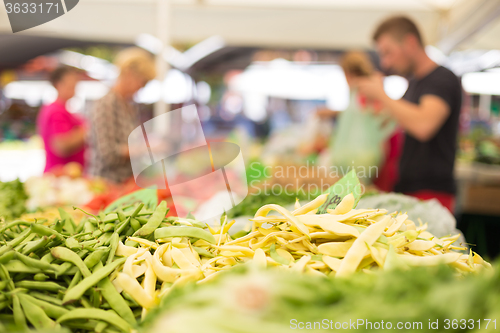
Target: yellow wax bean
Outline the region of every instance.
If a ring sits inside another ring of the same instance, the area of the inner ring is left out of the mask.
[[[332,215],[326,214],[322,215],[307,215],[297,216],[297,219],[305,225],[310,226],[317,226],[325,231],[330,232],[337,235],[344,236],[351,236],[358,237],[360,232],[353,227],[333,220],[328,218]]]
[[[311,256],[307,255],[305,255],[295,263],[292,266],[291,270],[295,272],[299,272],[299,273],[303,272],[306,266],[310,261],[311,260]]]
[[[405,263],[411,266],[435,266],[441,264],[449,264],[458,260],[461,254],[459,253],[445,253],[445,254],[430,256],[426,256],[420,257],[422,256],[406,255],[399,255],[399,258]]]
[[[296,209],[292,212],[292,215],[296,216],[298,215],[302,215],[312,210],[319,208],[325,202],[328,197],[329,194],[324,193],[320,195],[312,201]]]
[[[474,271],[474,267],[471,267],[467,264],[463,262],[457,261],[456,262],[452,262],[450,265],[462,271],[468,272],[472,272]]]
[[[181,273],[181,269],[176,269],[166,266],[160,261],[160,256],[161,258],[168,247],[168,244],[164,244],[159,247],[154,253],[152,262],[154,271],[156,275],[161,281],[166,282],[173,282],[180,277]]]
[[[132,277],[137,279],[137,278],[141,276],[146,272],[147,266],[144,262],[143,264],[139,265],[133,265],[132,268]]]
[[[299,201],[297,197],[296,200],[296,201],[294,205],[294,209],[296,210],[300,208],[301,206]]]
[[[143,238],[137,237],[128,237],[129,240],[133,241],[150,248],[157,249],[159,245],[157,243],[149,241]]]
[[[347,213],[353,209],[355,201],[355,199],[352,193],[347,194],[332,212],[333,216],[334,215],[344,214]]]
[[[176,263],[179,268],[184,270],[185,269],[187,270],[196,269],[196,266],[191,263],[184,255],[181,251],[181,250],[175,247],[171,247],[171,254],[172,260]]]
[[[252,257],[254,256],[254,252],[253,250],[246,247],[234,245],[223,245],[221,246],[217,246],[216,248],[222,251],[227,251],[240,252],[248,256]]]
[[[152,266],[151,260],[146,260],[147,268],[143,282],[144,284],[144,289],[146,293],[150,295],[153,300],[155,300],[156,296],[155,289],[156,291],[156,284],[157,278]]]
[[[342,242],[331,242],[322,244],[318,246],[318,251],[322,254],[334,257],[340,257],[340,258],[344,257],[352,246],[354,242],[354,240],[348,240],[350,241]]]
[[[120,240],[115,254],[114,255],[127,257],[134,254],[138,251],[138,248],[133,247],[124,245]]]
[[[274,210],[278,212],[284,216],[298,231],[305,235],[309,235],[309,229],[287,210],[279,205],[270,204],[262,207],[256,212],[255,217],[262,216],[266,216],[269,211]],[[301,209],[308,205],[306,205],[300,208]],[[312,208],[317,208],[316,206]],[[325,199],[326,201],[326,196]],[[301,214],[296,214],[299,215]]]
[[[259,231],[255,231],[253,232],[252,232],[247,235],[225,243],[225,245],[232,245],[242,243],[250,240],[260,235],[261,234]],[[196,244],[196,243],[192,245],[198,246]]]
[[[234,220],[230,221],[232,222],[227,223],[224,227],[222,232],[223,234],[228,233],[230,228],[234,225],[236,221]]]
[[[277,254],[284,258],[286,260],[290,262],[293,262],[294,260],[293,256],[287,251],[283,249],[276,249]]]
[[[406,245],[410,251],[427,251],[434,247],[436,244],[432,241],[418,240],[416,240]]]
[[[403,214],[398,216],[397,216],[394,223],[391,225],[390,226],[387,231],[383,233],[385,236],[389,237],[394,235],[400,228],[403,223],[407,220],[408,216],[407,214]]]
[[[261,248],[259,248],[255,250],[253,258],[255,265],[260,268],[266,268],[267,266],[266,254],[265,253]]]
[[[366,244],[372,245],[382,234],[387,226],[391,221],[391,217],[387,216],[385,219],[370,226],[355,240],[352,246],[348,251],[343,260],[338,272],[337,271],[337,276],[344,277],[355,272],[367,251]]]
[[[378,249],[371,245],[367,244],[366,244],[370,252],[371,256],[375,262],[376,262],[379,267],[383,267],[384,265],[385,259],[379,251]]]
[[[142,249],[138,249],[137,252],[129,256],[126,261],[123,268],[123,272],[133,278],[134,278],[133,265],[135,259],[139,256],[143,255],[147,250],[148,249],[140,248]]]
[[[179,249],[190,262],[196,267],[200,267],[201,265],[199,257],[199,254],[193,249],[191,245],[190,244],[188,248],[185,248]]]
[[[125,291],[140,305],[145,308],[150,308],[155,306],[154,298],[149,295],[141,286],[137,280],[131,277],[124,273],[119,273],[115,281],[121,286],[121,288]]]

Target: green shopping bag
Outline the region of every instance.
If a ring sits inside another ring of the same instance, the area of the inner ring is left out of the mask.
[[[354,168],[359,178],[363,178],[365,183],[370,183],[378,174],[379,169],[385,157],[383,144],[394,131],[397,123],[386,115],[375,114],[370,107],[362,108],[358,104],[355,97],[355,93],[352,93],[349,106],[339,117],[332,146],[332,164],[338,168],[338,173],[342,175],[346,174]]]

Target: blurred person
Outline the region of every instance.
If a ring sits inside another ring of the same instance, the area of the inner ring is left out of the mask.
[[[394,190],[426,200],[436,198],[453,213],[456,188],[453,174],[461,103],[461,85],[459,79],[449,70],[433,62],[426,54],[422,37],[415,23],[406,17],[392,17],[380,24],[373,36],[383,69],[409,78],[409,87],[401,100],[393,100],[385,94],[381,75],[373,75],[368,78],[360,79],[357,84],[360,92],[368,97],[379,100],[405,131],[405,139],[400,162],[399,179]]]
[[[89,140],[90,149],[89,170],[90,175],[103,178],[115,183],[124,183],[133,176],[128,147],[128,136],[140,123],[138,111],[133,102],[133,95],[156,76],[154,58],[147,51],[137,48],[129,48],[120,52],[115,59],[115,64],[118,68],[120,73],[115,84],[105,96],[95,103],[90,115],[91,130]]]
[[[57,97],[56,101],[48,105],[42,107],[37,119],[37,125],[38,131],[42,138],[44,143],[46,154],[46,163],[44,172],[54,172],[61,167],[72,162],[76,162],[82,169],[85,165],[85,143],[86,131],[83,120],[77,116],[68,112],[66,105],[67,101],[75,95],[75,89],[80,78],[80,74],[76,69],[67,66],[63,66],[54,70],[50,76],[50,81],[57,91]]]
[[[388,118],[381,102],[376,99],[370,98],[359,92],[357,85],[358,81],[362,78],[367,78],[375,73],[375,68],[368,54],[358,51],[352,51],[344,54],[340,60],[340,65],[344,72],[346,80],[350,89],[351,101],[350,110],[345,110],[350,113],[358,107],[364,112],[370,110],[382,119],[379,133],[388,125]],[[398,166],[402,136],[400,130],[394,128],[388,136],[384,136],[380,149],[381,157],[380,166],[372,177],[373,184],[380,190],[385,191],[392,191],[397,180]],[[328,118],[339,117],[339,125],[346,113],[335,111],[323,108],[316,113],[322,118]],[[338,135],[343,135],[337,133],[336,138],[338,140]],[[335,148],[332,154],[335,155]]]

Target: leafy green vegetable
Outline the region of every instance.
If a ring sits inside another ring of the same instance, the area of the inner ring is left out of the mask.
[[[263,206],[269,204],[275,204],[283,206],[294,204],[297,198],[301,201],[309,202],[322,193],[318,190],[316,193],[308,192],[301,190],[291,192],[287,191],[282,191],[277,195],[263,190],[258,193],[249,193],[247,197],[239,204],[235,207],[228,211],[227,215],[229,219],[241,216],[249,215],[253,216],[258,209]]]
[[[11,220],[17,218],[23,214],[26,210],[25,203],[28,197],[25,191],[23,184],[17,179],[9,182],[0,182],[0,217],[2,217],[6,220]]]
[[[207,332],[229,333],[234,332],[258,332],[265,333],[290,332],[295,324],[321,322],[326,319],[329,323],[356,321],[360,319],[371,322],[391,322],[394,328],[398,322],[421,322],[422,326],[404,330],[416,332],[429,331],[429,322],[439,321],[437,332],[451,331],[445,329],[446,319],[452,320],[473,319],[478,329],[477,320],[481,320],[481,328],[485,328],[484,318],[500,319],[500,300],[499,270],[457,278],[453,270],[448,267],[417,268],[407,271],[393,271],[374,274],[356,274],[348,279],[323,278],[304,274],[296,274],[274,270],[258,271],[241,265],[210,283],[199,285],[187,285],[180,289],[175,289],[163,299],[159,308],[149,314],[143,323],[144,333],[164,332],[164,328],[168,326],[168,333]],[[314,332],[331,332],[331,327],[317,326]],[[381,331],[360,324],[358,331]]]

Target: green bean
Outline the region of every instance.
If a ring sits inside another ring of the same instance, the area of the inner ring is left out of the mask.
[[[124,220],[127,218],[124,213],[122,209],[123,208],[119,208],[117,212],[118,218],[120,222],[126,221]]]
[[[84,263],[82,259],[74,252],[71,250],[67,248],[61,247],[51,248],[51,253],[54,258],[69,262],[76,266],[81,272],[84,277],[87,277],[91,275],[90,271]]]
[[[76,234],[73,236],[72,237],[76,239],[82,237],[89,235],[93,234],[91,233],[93,232],[84,232]]]
[[[0,313],[0,323],[7,325],[15,325],[15,320],[13,314],[6,314]],[[2,332],[9,332],[6,330]]]
[[[26,244],[34,239],[37,235],[35,234],[31,234],[25,238],[19,245],[14,248],[15,251],[20,251]]]
[[[12,251],[9,252],[1,256],[0,257],[0,264],[5,264],[12,260],[16,258],[16,252]]]
[[[81,330],[93,332],[95,329],[96,324],[95,321],[89,321],[85,322],[68,322],[63,325],[66,326],[70,328],[75,329],[78,331],[82,331]]]
[[[166,201],[162,201],[157,207],[154,212],[149,219],[147,223],[134,233],[134,236],[141,237],[147,236],[153,233],[158,227],[163,220],[167,213],[168,209]],[[141,223],[137,222],[139,225]]]
[[[209,232],[203,229],[197,227],[179,226],[173,226],[171,227],[161,228],[157,229],[154,233],[155,239],[167,238],[178,237],[188,237],[200,239],[204,240],[212,244],[216,243],[214,236]]]
[[[132,296],[130,296],[127,292],[123,291],[122,294],[123,298],[129,303],[131,307],[140,307],[140,306],[135,300]]]
[[[129,225],[130,223],[130,218],[129,216],[123,223],[119,225],[117,225],[115,232],[121,235]]]
[[[90,289],[91,293],[91,299],[90,297],[91,304],[93,308],[99,308],[99,307],[102,302],[102,297],[100,293],[95,289],[93,288],[94,289]]]
[[[110,249],[101,249],[95,251],[85,258],[84,263],[87,267],[89,269],[91,269],[100,262],[102,258],[109,250]]]
[[[26,221],[18,220],[19,221],[14,221],[9,223],[0,229],[0,234],[2,234],[7,230],[12,228],[13,227],[21,225],[28,226],[32,225],[31,224],[31,223]]]
[[[136,325],[136,321],[134,316],[130,308],[127,304],[123,297],[118,292],[114,286],[110,281],[109,277],[105,277],[97,285],[100,290],[103,297],[108,303],[111,308],[126,321],[131,325]],[[102,264],[100,263],[96,267],[98,270]]]
[[[97,222],[99,220],[98,217],[93,214],[87,212],[80,208],[73,206],[73,210],[79,210],[83,212],[84,214],[94,217]]]
[[[75,232],[76,233],[78,234],[82,232],[85,225],[85,222],[81,220],[76,227]]]
[[[7,252],[11,250],[19,244],[27,237],[28,237],[31,232],[31,229],[26,229],[20,234],[5,245],[1,247],[0,248],[0,256]]]
[[[206,250],[202,248],[198,247],[192,246],[195,251],[200,255],[211,258],[213,258],[215,257],[214,254],[213,254]]]
[[[25,264],[29,267],[38,268],[42,270],[50,271],[54,271],[55,272],[58,267],[40,260],[34,259],[19,253],[17,253],[17,259],[24,263]]]
[[[70,234],[74,234],[75,232],[76,226],[72,218],[66,211],[61,208],[58,208],[59,214],[61,218],[64,222],[65,224],[65,228]]]
[[[53,225],[52,226],[54,230],[60,233],[63,231],[63,222],[60,220],[58,221]]]
[[[26,294],[21,296],[27,299],[32,303],[36,304],[38,306],[51,318],[57,319],[63,315],[69,312],[70,311],[60,306],[55,305],[43,300],[38,299],[32,296]]]
[[[95,285],[101,280],[109,275],[117,268],[125,262],[126,258],[121,258],[107,265],[100,269],[95,271],[91,276],[85,278],[77,285],[66,292],[63,299],[63,304],[68,304],[73,302],[80,298],[84,294],[86,290]]]
[[[87,298],[83,297],[81,297],[80,301],[83,307],[87,309],[89,309],[93,308],[93,307]]]
[[[79,257],[83,259],[89,252],[89,250],[85,249],[83,249],[78,252],[77,253]]]
[[[9,306],[10,302],[8,301],[4,301],[0,302],[0,311],[1,311],[8,306]],[[1,330],[1,326],[0,328],[0,332],[2,332]],[[1,325],[1,321],[0,323]]]
[[[71,249],[81,248],[80,243],[73,237],[68,237],[65,241],[66,248],[67,247]]]
[[[94,225],[88,220],[85,223],[83,231],[86,233],[93,233],[96,229]],[[86,236],[85,238],[89,238],[92,236],[88,235],[90,236]]]
[[[103,234],[103,231],[99,229],[98,229],[94,231],[92,235],[92,237],[97,238]]]
[[[70,262],[65,262],[59,266],[59,268],[56,273],[56,276],[59,276],[67,274],[72,267],[73,269],[73,264]]]
[[[51,240],[51,239],[46,236],[43,236],[43,238],[37,240],[32,242],[31,243],[26,245],[21,252],[22,254],[29,255],[29,254],[37,251],[45,247]]]
[[[30,291],[30,296],[34,297],[40,300],[54,304],[60,306],[62,306],[62,301],[59,299],[45,294],[34,291]]]
[[[37,268],[31,267],[30,267],[18,260],[12,260],[7,263],[3,266],[7,269],[8,272],[15,273],[20,273],[35,274],[40,273],[43,271]]]
[[[131,219],[130,223],[132,227],[133,227],[135,231],[139,231],[137,230],[141,229],[141,225],[135,218],[131,218]]]
[[[36,281],[45,281],[50,278],[46,275],[42,273],[38,273],[34,275],[33,279]]]
[[[107,260],[106,259],[106,264],[110,264],[113,260],[119,243],[119,234],[114,232],[110,239],[110,245],[109,247],[110,249]]]
[[[35,224],[31,224],[31,230],[39,235],[46,236],[50,236],[54,235],[57,240],[63,241],[66,239],[63,235],[56,231],[42,225]]]
[[[20,281],[15,283],[16,287],[21,288],[40,290],[44,290],[58,292],[56,291],[62,290],[66,290],[66,288],[55,282],[49,281],[35,281],[23,280],[25,281]]]
[[[89,240],[81,242],[80,241],[80,246],[81,248],[85,248],[89,249],[90,248],[94,245],[98,243],[98,240],[94,239],[95,240]]]
[[[38,330],[47,329],[56,327],[56,323],[50,319],[41,307],[34,303],[30,301],[30,299],[26,297],[23,297],[27,295],[20,294],[19,298],[21,305],[26,317],[31,324]]]
[[[6,286],[9,291],[14,290],[15,286],[12,280],[11,280],[9,272],[4,265],[0,264],[0,281],[5,281],[7,282],[7,286]]]
[[[141,202],[131,214],[130,217],[133,218],[134,218],[139,215],[139,214],[144,206],[143,202],[142,204]]]
[[[1,280],[3,281],[0,281],[0,291],[1,291],[6,288],[6,287],[8,283],[8,281],[4,280],[6,281]]]
[[[103,233],[98,239],[98,244],[102,244],[104,245],[108,243],[109,243],[110,237],[111,239],[112,232],[105,232],[107,233]]]
[[[70,289],[77,285],[80,281],[82,276],[81,271],[77,271],[70,283],[68,287],[68,289]]]
[[[103,232],[109,232],[114,230],[115,224],[113,223],[107,223],[103,228]]]
[[[64,315],[60,317],[57,321],[59,323],[70,320],[87,319],[93,319],[107,322],[112,325],[120,329],[125,332],[130,332],[132,328],[126,321],[121,318],[113,311],[108,311],[97,309],[75,309]]]
[[[103,224],[104,223],[108,223],[113,222],[120,219],[117,213],[111,213],[107,215],[106,215],[104,219],[102,219]]]
[[[27,327],[26,318],[21,307],[20,301],[18,296],[13,294],[12,298],[13,306],[13,311],[14,319],[16,326],[21,327],[23,330],[27,330]]]
[[[142,225],[146,224],[148,221],[148,219],[143,217],[136,217],[136,221],[137,219],[141,224]]]
[[[126,233],[125,234],[126,237],[131,236],[134,234],[135,230],[134,231],[133,227],[129,227]]]
[[[29,254],[28,257],[33,259],[40,260],[40,258],[37,254],[32,252],[32,253]]]
[[[108,324],[107,322],[102,321],[98,323],[95,327],[95,332],[97,333],[101,333],[107,328]]]

